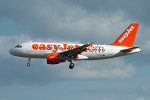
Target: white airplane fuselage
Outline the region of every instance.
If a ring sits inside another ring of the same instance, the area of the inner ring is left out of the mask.
[[[58,43],[48,43],[32,42],[26,42],[28,43],[18,44],[22,46],[20,47],[22,48],[16,47],[10,50],[10,53],[15,56],[29,58],[47,58],[47,54],[50,53],[59,53],[65,51],[70,50],[78,46],[81,46],[85,44],[66,44],[67,43],[62,44]],[[142,51],[138,48],[135,49],[130,52],[119,52],[122,50],[130,48],[130,47],[113,46],[109,45],[92,45],[88,47],[87,46],[87,50],[78,55],[79,56],[75,59],[73,60],[95,60],[111,58],[121,56],[127,55],[140,52]],[[35,50],[32,46],[35,44],[38,44],[38,48],[37,46]],[[47,46],[47,45],[51,45],[51,49],[48,47]],[[64,44],[65,44],[67,46],[65,47],[64,47]],[[44,44],[46,46],[44,47],[43,47]],[[40,45],[42,45],[42,46],[41,48]],[[70,47],[72,48],[69,48]]]

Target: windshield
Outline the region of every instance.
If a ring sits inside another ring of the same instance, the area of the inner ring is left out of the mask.
[[[21,47],[23,46],[18,44],[15,48],[23,48]]]

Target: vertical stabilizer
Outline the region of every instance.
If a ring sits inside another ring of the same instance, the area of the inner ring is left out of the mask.
[[[140,23],[132,23],[120,36],[114,43],[113,43],[109,45],[120,46],[133,47],[134,42],[137,31],[139,24]]]

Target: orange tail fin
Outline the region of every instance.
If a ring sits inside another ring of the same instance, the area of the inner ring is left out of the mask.
[[[139,24],[140,23],[132,23],[122,34],[123,35],[119,35],[121,36],[113,43],[109,45],[120,46],[133,47],[134,42],[137,31]]]

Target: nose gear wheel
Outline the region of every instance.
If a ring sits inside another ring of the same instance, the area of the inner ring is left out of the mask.
[[[28,61],[27,66],[30,66],[31,57],[30,59],[29,57]]]
[[[70,63],[69,68],[72,69],[74,68],[74,63]]]

